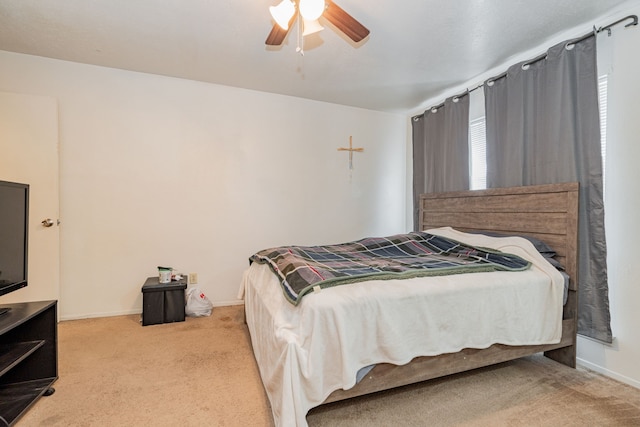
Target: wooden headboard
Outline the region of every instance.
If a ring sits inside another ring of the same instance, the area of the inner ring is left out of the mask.
[[[571,278],[571,289],[577,290],[577,246],[578,224],[578,183],[556,184],[464,191],[423,194],[420,198],[420,229],[425,230],[438,227],[449,226],[462,231],[488,231],[532,236],[548,244],[558,253],[557,258],[565,267]]]

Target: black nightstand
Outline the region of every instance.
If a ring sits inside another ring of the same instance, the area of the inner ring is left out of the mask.
[[[142,287],[143,298],[142,321],[142,326],[165,323],[185,321],[185,290],[187,287],[187,281],[186,277],[180,280],[161,284],[158,277],[148,277]]]

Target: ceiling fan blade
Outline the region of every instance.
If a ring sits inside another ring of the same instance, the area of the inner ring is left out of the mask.
[[[286,30],[282,29],[276,22],[274,25],[265,42],[266,45],[274,46],[278,46],[282,44],[293,24],[297,17],[297,13],[293,14],[288,23],[288,29]]]
[[[328,0],[327,2],[327,7],[322,16],[328,20],[332,24],[355,42],[359,42],[369,35],[370,31],[341,8],[332,1]]]
[[[266,45],[274,46],[278,46],[282,44],[288,33],[288,30],[283,30],[278,24],[274,24],[274,25],[265,42]]]

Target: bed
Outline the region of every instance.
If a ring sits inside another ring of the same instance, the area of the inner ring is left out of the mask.
[[[575,368],[577,307],[577,229],[578,183],[568,183],[484,190],[425,194],[420,197],[420,229],[470,244],[516,254],[532,262],[532,269],[522,272],[475,273],[400,280],[373,280],[312,292],[297,307],[284,299],[279,281],[267,265],[255,263],[244,273],[240,293],[245,302],[245,315],[254,353],[271,406],[276,425],[306,425],[306,412],[315,406],[495,364],[541,352],[561,363]],[[523,237],[487,237],[492,233],[533,237],[551,246],[570,279],[567,287],[561,274]],[[488,324],[481,327],[475,316],[487,314]]]

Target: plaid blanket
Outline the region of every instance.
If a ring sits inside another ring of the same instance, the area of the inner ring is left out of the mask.
[[[409,278],[422,276],[494,271],[518,271],[528,269],[531,263],[517,256],[490,249],[475,247],[447,238],[422,232],[414,232],[387,237],[375,238],[367,238],[352,242],[333,245],[317,246],[286,246],[262,250],[250,257],[249,262],[267,263],[280,280],[286,300],[297,306],[303,296],[318,287],[322,288],[368,280],[379,280]]]

